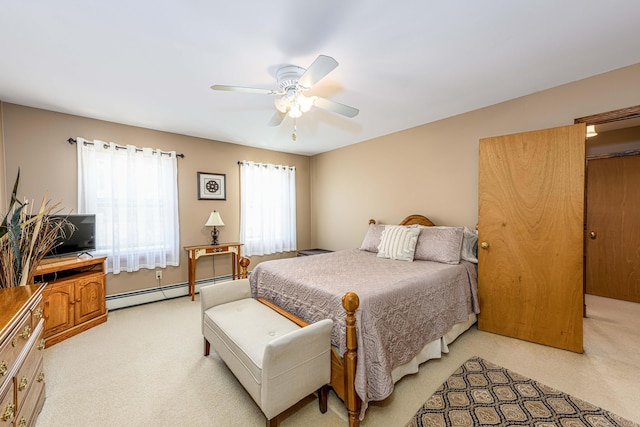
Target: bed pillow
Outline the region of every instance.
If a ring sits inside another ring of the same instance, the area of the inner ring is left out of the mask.
[[[477,231],[471,229],[467,227],[464,227],[463,232],[463,238],[461,255],[461,259],[464,260],[475,263],[478,263],[477,254],[477,244],[478,238]]]
[[[378,249],[378,257],[407,261],[413,261],[418,237],[420,233],[420,229],[402,226],[395,226],[387,225],[382,232],[381,239]]]
[[[428,227],[419,227],[420,232],[415,252],[414,259],[419,260],[434,261],[449,264],[459,264],[461,257],[462,246],[464,233],[462,227],[453,227],[432,226]]]
[[[384,229],[385,225],[375,224],[369,224],[367,232],[359,249],[362,250],[375,253],[378,253],[378,247],[380,243],[381,239],[381,235]]]

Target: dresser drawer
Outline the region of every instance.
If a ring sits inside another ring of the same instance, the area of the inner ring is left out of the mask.
[[[15,417],[16,413],[16,409],[14,403],[14,390],[13,381],[10,381],[5,389],[0,392],[0,427],[6,427],[13,426],[13,421]]]
[[[44,302],[43,298],[40,298],[35,306],[32,308],[31,313],[32,324],[32,328],[34,331],[39,321],[44,318]]]
[[[16,328],[12,330],[8,337],[2,344],[0,347],[0,382],[4,381],[13,370],[15,363],[25,346],[32,333],[31,318],[30,314],[27,315],[21,320]]]
[[[22,364],[15,377],[15,384],[17,396],[16,402],[17,410],[21,412],[24,400],[34,382],[36,382],[38,373],[37,368],[42,365],[43,355],[43,350],[44,346],[40,346],[37,344],[41,341],[43,333],[43,324],[41,321],[36,327],[36,333],[38,333],[38,337],[34,337],[28,354]]]
[[[41,357],[40,361],[36,367],[33,383],[29,385],[24,401],[18,409],[18,412],[16,416],[16,427],[23,427],[32,425],[40,411],[35,408],[41,407],[44,402],[44,383],[43,360]]]
[[[22,427],[31,426],[34,422],[44,401],[44,390],[45,384],[43,375],[36,374],[36,376],[32,384],[28,387],[26,396],[24,401],[19,409],[15,419],[15,427]],[[42,358],[36,368],[36,372],[40,373],[43,372],[43,362]]]

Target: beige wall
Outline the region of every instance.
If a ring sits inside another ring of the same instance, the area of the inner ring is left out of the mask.
[[[640,150],[640,126],[634,127],[626,128],[604,132],[599,132],[598,135],[587,140],[587,149],[586,156],[614,153],[635,150]]]
[[[640,104],[640,64],[628,67],[474,111],[315,156],[311,163],[312,201],[312,240],[314,246],[335,250],[359,246],[365,233],[368,219],[373,218],[384,223],[397,223],[409,214],[424,214],[440,225],[463,225],[474,227],[477,221],[478,145],[481,138],[572,124],[576,118]]]
[[[180,245],[184,246],[210,243],[210,229],[204,226],[210,212],[215,209],[219,211],[226,225],[220,228],[220,242],[238,241],[240,206],[238,161],[243,160],[296,166],[297,188],[298,248],[310,248],[310,161],[309,157],[253,148],[146,129],[4,103],[2,107],[7,181],[12,185],[19,166],[21,173],[19,196],[40,202],[46,192],[51,201],[61,201],[65,212],[77,212],[77,169],[76,146],[66,142],[69,137],[79,137],[176,151],[185,155],[178,163],[179,208],[180,220]],[[107,278],[107,295],[158,286],[154,272],[149,269],[134,273],[110,274]],[[197,200],[197,171],[227,174],[227,201]],[[182,250],[180,266],[167,268],[163,273],[162,286],[187,282],[187,258]],[[213,272],[212,257],[203,257],[198,262],[198,279],[211,277]],[[216,276],[230,274],[230,255],[215,256]],[[252,257],[252,266],[259,262],[259,257]],[[6,191],[7,183],[1,190]]]

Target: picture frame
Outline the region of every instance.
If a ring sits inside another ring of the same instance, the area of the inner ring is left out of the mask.
[[[198,200],[226,200],[226,174],[201,172],[197,172],[198,182]]]

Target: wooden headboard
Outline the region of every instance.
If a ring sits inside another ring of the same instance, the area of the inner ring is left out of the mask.
[[[435,224],[425,216],[416,214],[408,216],[401,221],[399,225],[414,225],[414,224],[426,226],[434,226]],[[369,224],[374,224],[377,222],[373,219],[369,219]]]

